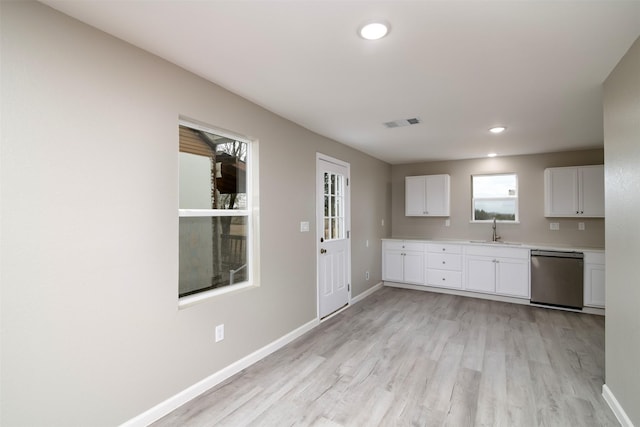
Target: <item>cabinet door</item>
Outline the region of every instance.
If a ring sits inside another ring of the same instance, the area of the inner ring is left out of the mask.
[[[403,268],[404,259],[403,252],[391,250],[384,251],[383,276],[383,280],[390,281],[399,282],[403,282],[404,279]]]
[[[580,182],[580,214],[584,216],[595,217],[604,217],[604,165],[596,165],[594,166],[588,166],[579,168]]]
[[[476,256],[466,256],[466,289],[472,291],[477,291],[491,293],[495,293],[495,258]]]
[[[442,174],[444,175],[432,175],[426,176],[426,194],[425,211],[428,216],[450,216],[450,179],[449,175]]]
[[[426,180],[424,176],[409,176],[405,178],[405,216],[421,216],[425,215]]]
[[[530,294],[529,277],[529,262],[525,260],[506,258],[498,258],[496,265],[496,293],[511,296],[529,298]]]
[[[405,252],[404,259],[404,282],[408,283],[424,285],[424,254],[421,252]]]
[[[574,167],[565,167],[561,168],[550,168],[545,170],[545,216],[550,217],[573,216],[579,215],[578,190],[578,168]]]
[[[585,264],[584,287],[584,305],[587,306],[603,308],[605,307],[605,266],[600,264]]]

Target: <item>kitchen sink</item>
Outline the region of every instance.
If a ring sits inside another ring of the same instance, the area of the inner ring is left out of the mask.
[[[491,244],[500,245],[509,245],[518,246],[523,244],[519,242],[502,241],[479,240],[471,240],[468,242],[473,243]]]

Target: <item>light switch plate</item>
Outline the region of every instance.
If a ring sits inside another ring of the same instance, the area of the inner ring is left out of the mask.
[[[219,324],[221,325],[217,325],[215,329],[215,342],[218,342],[224,340],[224,324]]]
[[[585,230],[585,223],[583,222],[579,222],[578,225],[578,230],[583,231]]]
[[[309,222],[307,221],[301,221],[300,224],[300,232],[309,232]]]
[[[559,224],[560,223],[554,222],[553,222],[549,224],[550,226],[550,230],[558,230],[560,229]]]

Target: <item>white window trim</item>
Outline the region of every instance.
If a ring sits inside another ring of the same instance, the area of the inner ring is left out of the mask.
[[[471,174],[471,181],[472,185],[471,192],[471,216],[470,223],[492,223],[494,219],[482,220],[475,220],[475,201],[478,200],[505,201],[516,200],[515,209],[515,220],[502,220],[496,219],[496,222],[506,224],[519,224],[519,185],[518,174],[514,172],[508,172],[504,173],[491,173]],[[516,196],[500,197],[481,197],[477,198],[473,196],[473,178],[477,176],[500,176],[503,175],[514,175],[516,182]]]
[[[247,269],[248,277],[246,281],[178,298],[178,308],[183,309],[191,306],[228,293],[259,287],[260,280],[259,243],[259,233],[258,152],[258,140],[214,127],[208,126],[191,119],[179,118],[179,125],[226,137],[238,141],[246,143],[248,148],[246,164],[249,166],[246,171],[247,209],[238,210],[222,209],[178,209],[178,218],[187,217],[247,216],[247,234],[246,238],[247,256]]]

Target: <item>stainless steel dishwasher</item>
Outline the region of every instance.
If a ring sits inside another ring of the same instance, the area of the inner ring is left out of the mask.
[[[580,252],[569,252],[545,250],[531,250],[531,303],[563,307],[582,310],[583,306],[583,294],[584,254]]]

